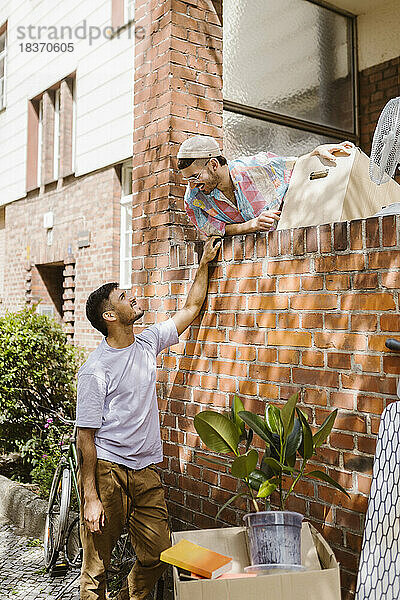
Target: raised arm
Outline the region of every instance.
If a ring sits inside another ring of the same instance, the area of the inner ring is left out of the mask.
[[[78,428],[77,441],[79,469],[80,469],[83,492],[83,498],[81,499],[83,506],[83,514],[84,522],[90,531],[97,533],[101,533],[101,527],[104,523],[105,516],[103,506],[98,496],[96,486],[96,473],[97,453],[94,441],[95,429],[83,428]]]
[[[192,323],[199,313],[207,292],[208,284],[208,263],[214,259],[221,245],[221,238],[213,236],[209,238],[205,244],[203,253],[195,278],[191,287],[184,307],[172,316],[179,335]]]

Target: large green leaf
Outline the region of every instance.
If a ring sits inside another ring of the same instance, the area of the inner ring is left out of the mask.
[[[196,430],[204,444],[210,449],[215,452],[226,453],[233,452],[237,455],[237,449],[239,441],[239,433],[235,424],[227,417],[219,413],[212,411],[204,411],[195,415],[194,424]]]
[[[246,432],[246,449],[245,447],[246,452],[249,450],[251,443],[253,439],[253,433],[254,433],[252,429],[247,429]]]
[[[256,468],[258,460],[258,454],[256,450],[252,449],[247,453],[236,457],[231,467],[231,472],[235,477],[240,478],[245,478],[249,476],[252,471]]]
[[[235,395],[232,402],[231,411],[232,419],[239,429],[240,433],[243,434],[244,432],[245,425],[243,421],[239,416],[238,414],[240,411],[244,411],[244,407],[242,402],[239,397]]]
[[[314,451],[313,438],[311,429],[306,416],[301,410],[297,408],[296,410],[301,423],[303,432],[302,447],[301,454],[306,461],[313,455]]]
[[[271,454],[270,455],[277,460],[281,459],[280,458],[280,454],[281,444],[280,438],[278,434],[271,434],[270,449]]]
[[[337,482],[324,472],[317,470],[313,470],[315,471],[308,472],[305,476],[319,479],[328,483],[335,488],[339,490],[345,494],[350,498],[350,496],[346,490]]]
[[[284,442],[291,432],[293,428],[294,422],[294,418],[295,410],[298,399],[298,393],[294,393],[288,400],[281,410],[281,417],[283,425],[284,433]]]
[[[283,426],[281,418],[280,410],[276,407],[272,405],[267,405],[265,413],[265,421],[267,426],[271,433],[277,433],[280,437],[283,430]]]
[[[314,434],[313,439],[315,447],[319,447],[325,442],[331,431],[335,421],[339,409],[335,409],[324,421],[319,430]]]
[[[259,416],[252,413],[248,411],[240,411],[239,415],[246,424],[258,435],[265,441],[268,443],[271,443],[271,435],[266,425],[264,420]]]
[[[286,456],[286,460],[290,457],[295,456],[297,451],[300,446],[302,439],[303,433],[301,424],[298,418],[295,418],[291,433],[289,435],[287,438],[285,456]]]
[[[270,457],[271,455],[271,451],[270,446],[266,446],[266,447],[262,460],[261,459],[260,469],[265,475],[267,479],[271,478],[274,474],[274,470],[265,462],[265,459]]]
[[[246,492],[242,492],[235,495],[228,500],[218,511],[215,517],[215,520],[217,520],[222,511],[239,497],[248,496],[248,493]]]
[[[290,466],[284,465],[279,462],[273,458],[271,457],[264,457],[263,459],[263,463],[271,467],[274,472],[277,473],[283,472],[287,473],[291,473],[293,470]]]
[[[270,478],[265,473],[259,469],[255,469],[249,476],[249,483],[252,488],[257,491],[258,491],[260,487],[263,482]]]
[[[269,480],[266,480],[260,487],[258,492],[257,497],[262,498],[264,498],[271,495],[276,489],[277,488],[277,484]]]

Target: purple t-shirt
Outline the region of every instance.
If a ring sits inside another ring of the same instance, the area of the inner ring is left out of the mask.
[[[136,470],[141,469],[153,463],[161,462],[163,458],[156,393],[156,356],[165,348],[178,342],[178,335],[174,321],[169,318],[167,321],[148,327],[135,337],[134,343],[124,349],[117,349],[110,347],[104,338],[98,347],[90,355],[78,373],[76,426],[84,428],[93,428],[97,430],[94,439],[98,458],[121,464]]]

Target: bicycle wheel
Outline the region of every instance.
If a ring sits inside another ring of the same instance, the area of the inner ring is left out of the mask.
[[[107,589],[111,599],[116,597],[124,583],[126,578],[133,566],[136,559],[136,557],[130,541],[129,535],[125,530],[117,541],[111,556],[111,562],[107,571]]]
[[[71,522],[65,540],[64,552],[68,563],[71,568],[81,569],[82,559],[82,548],[80,538],[80,521],[78,516]]]
[[[44,544],[44,552],[45,564],[47,571],[55,564],[57,560],[59,552],[63,547],[63,543],[68,525],[68,516],[71,488],[71,473],[69,467],[61,464],[57,466],[52,485],[46,517]]]

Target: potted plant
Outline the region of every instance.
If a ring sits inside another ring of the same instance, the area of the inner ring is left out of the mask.
[[[245,410],[241,401],[236,395],[232,403],[231,412],[227,415],[208,410],[197,414],[194,420],[196,430],[204,444],[211,450],[224,455],[233,454],[233,457],[219,458],[209,457],[205,460],[229,467],[231,474],[242,482],[243,487],[219,509],[216,517],[237,498],[248,496],[255,511],[244,516],[248,531],[251,561],[252,565],[301,565],[300,541],[301,523],[304,515],[284,510],[286,503],[301,478],[312,478],[322,480],[348,495],[342,486],[321,470],[306,471],[307,462],[325,441],[330,433],[337,415],[337,408],[328,416],[316,433],[312,433],[306,414],[297,406],[298,392],[290,397],[282,408],[267,403],[264,417]],[[259,456],[255,448],[250,448],[254,431],[265,443],[265,450],[258,467]],[[276,490],[278,494],[279,511],[270,511],[270,496]],[[265,510],[260,512],[259,499],[265,499]],[[296,468],[297,458],[300,462]],[[287,486],[285,479],[290,481]]]

